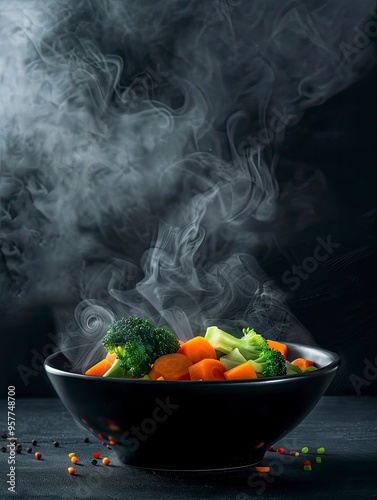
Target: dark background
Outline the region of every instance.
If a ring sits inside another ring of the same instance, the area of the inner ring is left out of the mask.
[[[319,345],[339,353],[343,362],[340,371],[329,390],[330,394],[377,395],[377,381],[365,372],[366,360],[376,367],[377,361],[377,337],[376,330],[377,308],[377,197],[376,148],[377,126],[376,116],[377,108],[377,66],[374,62],[376,47],[374,38],[368,47],[368,63],[361,66],[359,77],[346,88],[304,110],[299,122],[288,128],[283,142],[271,145],[272,153],[279,153],[275,171],[280,190],[280,221],[269,229],[270,239],[266,248],[262,245],[254,252],[260,267],[284,294],[293,314]],[[54,395],[43,371],[43,358],[55,349],[59,325],[56,320],[56,311],[67,305],[68,309],[77,303],[77,297],[64,288],[59,296],[54,286],[52,293],[23,296],[14,292],[14,286],[9,286],[15,273],[2,249],[1,275],[2,279],[2,295],[0,307],[0,333],[5,345],[1,352],[0,379],[4,385],[16,385],[18,397]],[[325,241],[329,235],[340,246],[294,289],[283,275],[295,265],[301,265],[305,258],[312,256],[320,238]],[[96,257],[97,261],[106,263],[113,256],[129,252],[137,263],[147,246],[142,238],[129,241],[120,237],[113,240],[105,253]],[[146,65],[146,59],[134,52],[131,56],[134,67],[126,66],[122,77],[124,83]],[[3,228],[2,245],[9,243],[10,238]],[[174,59],[174,45],[170,57]],[[96,232],[96,228],[89,228],[89,232]],[[301,212],[304,220],[299,224]],[[240,132],[238,142],[244,137]],[[82,293],[79,300],[86,299]]]

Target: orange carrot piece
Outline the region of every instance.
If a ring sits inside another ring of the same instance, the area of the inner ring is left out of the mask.
[[[304,372],[309,366],[314,366],[314,361],[304,358],[300,357],[298,358],[297,358],[291,362],[292,365],[297,366]]]
[[[194,364],[204,359],[210,358],[217,359],[216,350],[208,340],[201,336],[197,336],[192,338],[187,341],[179,348],[178,352],[187,356]]]
[[[156,379],[157,380],[165,380],[164,377],[161,376]]]
[[[252,379],[257,378],[257,375],[251,363],[247,361],[245,362],[240,364],[228,370],[224,373],[224,375],[227,380],[248,379]]]
[[[112,365],[112,363],[105,358],[100,361],[85,371],[85,375],[102,377]]]
[[[107,354],[105,359],[106,359],[111,363],[113,363],[115,360],[117,356],[116,353],[109,353]]]
[[[205,358],[189,367],[190,380],[225,380],[224,373],[226,369],[225,365],[220,361],[216,359],[210,358]]]
[[[270,472],[270,467],[268,466],[255,466],[255,471],[258,472],[262,473],[266,473]]]
[[[282,355],[286,358],[287,358],[287,345],[283,343],[273,340],[267,340],[268,347],[280,351]]]
[[[148,375],[152,380],[156,380],[158,378],[162,376],[165,380],[178,380],[188,374],[188,368],[192,365],[192,361],[186,356],[182,354],[177,352],[178,353],[165,354],[156,359]]]

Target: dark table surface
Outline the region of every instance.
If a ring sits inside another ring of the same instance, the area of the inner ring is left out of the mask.
[[[324,396],[309,416],[290,434],[273,447],[284,447],[286,451],[283,455],[272,451],[267,452],[263,464],[271,466],[270,474],[256,473],[253,467],[227,471],[199,472],[157,472],[124,466],[118,460],[115,453],[78,426],[59,400],[54,398],[34,399],[20,399],[16,401],[16,435],[18,442],[22,444],[22,452],[16,455],[16,494],[8,492],[9,450],[0,454],[0,499],[15,496],[25,499],[36,498],[130,499],[224,499],[243,500],[262,498],[281,500],[290,499],[377,499],[377,398],[365,396]],[[7,432],[7,403],[4,398],[0,402],[0,433]],[[97,466],[90,464],[95,450],[110,458],[111,464],[105,467],[99,459]],[[68,456],[69,452],[75,452],[79,459],[74,477],[68,474],[67,468],[72,465]],[[326,448],[321,463],[315,463],[316,449],[322,446]],[[310,452],[297,456],[288,455],[290,451],[300,451],[306,445]],[[304,471],[302,462],[307,459],[312,461],[312,471]],[[189,443],[182,442],[189,452],[200,454],[200,450],[190,450]],[[42,460],[37,460],[33,454],[37,451],[42,452]],[[25,451],[30,445],[33,449],[32,454]],[[2,445],[7,445],[8,441],[1,437]],[[37,445],[30,444],[33,439],[37,439]],[[54,446],[53,441],[59,441],[59,447]],[[84,442],[84,437],[89,437],[89,443]]]

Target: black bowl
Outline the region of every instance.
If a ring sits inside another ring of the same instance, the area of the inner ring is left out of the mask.
[[[45,362],[46,372],[60,399],[75,419],[100,440],[110,445],[124,464],[158,470],[210,470],[243,467],[260,462],[269,446],[290,432],[305,418],[318,402],[333,379],[340,362],[338,355],[321,348],[287,343],[290,361],[299,356],[314,360],[319,369],[309,373],[262,379],[234,381],[156,381],[91,377],[70,371],[68,358],[61,351],[50,355]]]

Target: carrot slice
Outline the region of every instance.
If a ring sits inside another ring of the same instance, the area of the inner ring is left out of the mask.
[[[107,354],[105,359],[106,359],[111,363],[113,363],[115,360],[117,356],[116,353],[109,353]]]
[[[188,374],[188,368],[192,365],[192,361],[186,356],[182,354],[177,352],[178,353],[165,354],[156,359],[148,375],[153,380],[155,380],[162,376],[166,380],[178,380],[184,377]]]
[[[252,379],[257,378],[257,375],[251,363],[247,361],[226,371],[224,375],[227,380],[248,379]]]
[[[315,365],[314,361],[304,358],[300,357],[298,358],[297,358],[291,362],[292,365],[297,366],[303,371],[305,371],[308,367],[313,366]]]
[[[192,363],[196,363],[204,359],[210,358],[213,359],[217,359],[216,350],[208,340],[201,336],[197,336],[192,338],[187,341],[179,348],[178,352],[187,356],[192,362]]]
[[[286,358],[287,358],[287,345],[283,343],[273,340],[267,340],[268,347],[280,351],[282,355]]]
[[[216,359],[210,358],[205,358],[189,367],[189,374],[191,380],[225,380],[224,373],[227,368],[222,362]]]
[[[96,376],[102,377],[112,365],[110,361],[105,358],[100,361],[85,371],[85,375]]]

